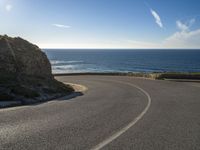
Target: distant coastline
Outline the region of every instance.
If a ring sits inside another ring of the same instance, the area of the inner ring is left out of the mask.
[[[74,50],[72,51],[76,50],[78,51],[83,50],[87,50],[91,51],[89,50],[96,51],[113,51],[117,50],[134,51],[142,50],[147,51],[159,51],[161,50],[174,51],[186,50],[186,51],[190,50],[199,51],[200,49],[200,48],[195,48],[191,49],[185,48],[173,48],[175,49],[169,48],[171,49],[164,48],[160,49],[162,48],[136,48],[138,49],[134,48],[42,48],[43,51],[48,50],[68,50],[66,51]]]
[[[71,73],[55,74],[52,75],[56,76],[72,76],[89,75],[94,75],[117,76],[124,76],[137,77],[150,79],[159,80],[173,80],[193,81],[200,81],[200,72],[192,73],[169,72],[163,73],[140,73],[130,72],[126,73],[118,72],[109,72],[111,73],[102,72],[96,73],[98,72],[86,72],[84,73]]]

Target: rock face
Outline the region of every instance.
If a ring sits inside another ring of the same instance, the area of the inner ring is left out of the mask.
[[[51,66],[49,61],[45,53],[41,51],[38,47],[19,37],[15,38],[7,37],[9,36],[5,35],[0,37],[0,108],[2,101],[16,101],[22,104],[29,104],[37,102],[45,101],[61,96],[63,96],[73,91],[73,87],[72,89],[70,85],[65,85],[62,83],[55,80],[51,72]]]
[[[47,58],[47,57],[37,46],[30,43],[29,42],[18,37],[16,38],[11,38],[5,35],[6,36],[0,36],[0,72],[1,74],[5,72],[12,73],[19,75],[25,75],[41,77],[48,78],[52,78],[51,70],[51,66]]]

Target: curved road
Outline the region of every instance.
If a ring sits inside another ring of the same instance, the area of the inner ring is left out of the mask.
[[[67,76],[57,77],[57,79],[63,82],[68,82],[80,84],[87,86],[88,90],[82,96],[78,96],[68,100],[64,98],[37,105],[19,107],[0,110],[0,150],[8,149],[23,150],[31,149],[35,150],[39,149],[50,150],[70,149],[74,150],[83,149],[94,149],[92,150],[103,149],[108,150],[112,149],[127,150],[131,149],[142,150],[200,150],[200,83],[189,83],[151,80],[119,76],[88,76]]]

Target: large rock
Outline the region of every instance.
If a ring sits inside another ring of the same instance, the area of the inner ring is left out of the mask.
[[[29,42],[18,37],[16,38],[11,38],[5,35],[6,36],[0,36],[0,72],[1,74],[5,72],[14,73],[18,75],[25,75],[42,77],[46,78],[50,78],[52,77],[51,70],[51,66],[47,58],[47,57],[37,46],[30,43]]]
[[[6,35],[0,37],[0,102],[5,101],[17,101],[23,104],[28,104],[41,101],[44,101],[68,94],[68,93],[73,92],[73,88],[68,85],[64,85],[64,84],[55,80],[51,72],[51,66],[49,61],[45,53],[40,50],[37,46],[32,44],[27,41],[20,38],[21,37],[13,38],[9,37]],[[1,102],[0,105],[1,108]]]

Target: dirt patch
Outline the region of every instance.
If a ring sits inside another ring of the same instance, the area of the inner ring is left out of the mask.
[[[78,84],[72,83],[66,83],[65,81],[65,84],[70,85],[75,91],[76,92],[86,92],[88,89],[86,86]]]

